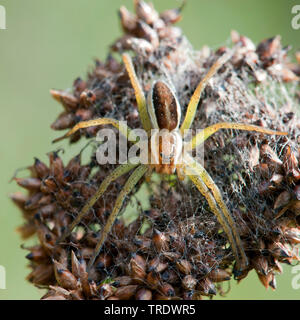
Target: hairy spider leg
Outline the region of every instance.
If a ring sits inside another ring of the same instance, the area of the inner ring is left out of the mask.
[[[223,129],[235,129],[249,131],[262,133],[270,135],[287,135],[288,133],[286,132],[276,131],[249,124],[235,123],[226,122],[222,122],[210,126],[200,131],[197,135],[193,137],[191,144],[187,144],[187,151],[195,149],[195,148],[206,140],[213,134],[217,132],[218,130]]]
[[[183,135],[185,130],[190,128],[193,122],[197,109],[201,95],[202,92],[205,88],[208,82],[217,72],[231,57],[232,55],[232,51],[229,51],[229,52],[222,55],[212,66],[204,77],[199,83],[192,96],[188,105],[184,120],[180,128],[180,131],[183,137]]]
[[[123,203],[126,197],[132,190],[138,182],[144,175],[147,172],[148,168],[146,165],[139,165],[130,176],[125,184],[116,200],[114,207],[103,229],[101,229],[101,235],[99,240],[96,246],[94,253],[89,262],[88,267],[88,271],[90,270],[94,263],[97,257],[100,252],[109,232],[110,232],[116,218],[119,213]]]
[[[95,194],[91,197],[81,210],[74,220],[72,222],[65,230],[61,236],[57,239],[56,244],[60,243],[66,239],[77,225],[78,225],[83,218],[89,211],[97,201],[103,194],[111,183],[123,175],[127,173],[137,166],[137,164],[133,164],[127,163],[129,164],[124,164],[119,166],[115,169],[103,180]]]
[[[218,221],[227,235],[229,241],[236,259],[236,266],[237,270],[242,270],[243,266],[240,262],[239,249],[234,236],[233,235],[231,228],[223,214],[219,209],[216,202],[214,198],[202,180],[197,174],[197,172],[193,172],[191,175],[191,170],[193,170],[193,168],[185,168],[185,172],[188,177],[190,178],[193,183],[208,202],[210,208],[216,217]]]
[[[134,88],[136,100],[137,101],[138,109],[143,128],[148,134],[148,136],[151,132],[151,128],[152,128],[149,116],[148,114],[146,101],[144,93],[142,88],[138,80],[137,76],[135,72],[131,58],[128,54],[123,54],[122,56],[124,64],[130,79],[133,88]]]
[[[84,121],[80,122],[77,124],[63,136],[53,140],[53,143],[57,142],[66,138],[70,136],[76,132],[81,129],[90,127],[94,126],[105,125],[110,124],[117,128],[125,137],[128,137],[130,133],[133,139],[136,138],[133,134],[133,131],[123,122],[121,123],[117,120],[109,118],[99,118],[94,120]]]
[[[247,258],[243,248],[239,234],[237,230],[236,224],[223,199],[220,191],[218,187],[213,180],[209,174],[201,164],[194,160],[190,156],[188,168],[192,169],[203,182],[212,193],[214,198],[221,210],[223,214],[224,218],[231,229],[236,244],[240,252],[241,261],[241,265],[243,268],[248,265]]]

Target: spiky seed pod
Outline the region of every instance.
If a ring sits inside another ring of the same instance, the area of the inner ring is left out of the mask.
[[[191,273],[192,269],[192,264],[188,261],[183,259],[178,261],[177,260],[176,265],[177,267],[180,272],[182,272],[182,273],[187,275]]]
[[[187,275],[183,278],[182,283],[182,285],[185,290],[187,290],[191,291],[195,288],[197,284],[197,280],[192,276],[191,275]]]
[[[197,289],[200,293],[201,294],[207,296],[212,295],[216,295],[217,292],[215,287],[213,283],[207,278],[204,279],[199,281],[198,284]]]
[[[56,279],[58,284],[62,287],[70,290],[76,289],[77,285],[77,280],[75,276],[61,264],[58,262],[54,260],[54,270]]]
[[[148,289],[142,288],[138,290],[135,296],[136,300],[152,300],[152,291]]]
[[[226,281],[231,279],[231,275],[225,270],[221,269],[214,269],[210,271],[209,275],[209,279],[214,282],[221,282]]]
[[[175,291],[173,287],[168,283],[162,283],[159,288],[159,289],[163,295],[164,295],[168,297],[174,297],[175,295]]]
[[[129,285],[127,286],[121,287],[117,289],[114,295],[116,297],[120,299],[121,300],[128,300],[133,296],[134,296],[137,290],[138,286],[136,285]]]
[[[135,254],[134,255],[130,261],[131,277],[137,281],[143,283],[144,279],[146,275],[146,262],[142,256]]]
[[[155,246],[158,251],[168,251],[169,246],[168,243],[168,237],[163,233],[158,230],[154,230],[153,239],[152,237],[152,242],[153,242]]]

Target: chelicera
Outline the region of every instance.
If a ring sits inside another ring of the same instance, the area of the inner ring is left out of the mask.
[[[192,151],[220,129],[234,129],[250,131],[273,135],[286,135],[286,132],[280,132],[249,124],[223,122],[212,125],[203,129],[198,133],[185,145],[183,141],[184,133],[192,126],[201,94],[208,82],[220,68],[225,63],[230,59],[231,55],[229,51],[218,59],[199,83],[189,102],[185,116],[181,124],[181,108],[175,93],[169,84],[162,80],[158,80],[153,83],[147,100],[135,72],[130,56],[126,54],[123,55],[123,60],[135,93],[141,123],[148,136],[148,142],[147,147],[150,152],[149,164],[131,163],[129,158],[128,163],[120,165],[115,169],[103,180],[96,193],[92,196],[58,240],[57,243],[62,242],[80,222],[106,190],[111,183],[128,172],[132,172],[119,194],[105,226],[101,228],[101,234],[93,255],[89,262],[88,269],[92,267],[96,258],[101,250],[127,195],[131,192],[137,183],[145,176],[149,178],[154,170],[160,174],[176,174],[181,180],[188,177],[207,201],[211,210],[215,215],[226,234],[236,260],[236,270],[241,271],[248,265],[247,258],[235,222],[222,197],[220,190],[204,167],[187,152],[183,152],[185,146],[185,151]],[[131,129],[124,125],[120,126],[117,120],[109,118],[99,118],[93,120],[80,122],[62,137],[53,141],[58,141],[70,136],[80,129],[95,126],[110,124],[117,128],[119,132],[127,137]]]

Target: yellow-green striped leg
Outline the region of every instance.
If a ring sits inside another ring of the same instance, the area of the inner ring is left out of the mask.
[[[236,123],[225,122],[221,122],[210,126],[206,128],[201,131],[195,136],[193,137],[192,142],[187,144],[187,151],[195,149],[195,148],[206,140],[212,135],[221,129],[234,129],[248,131],[257,132],[266,134],[271,135],[286,135],[289,133],[285,132],[276,131],[257,126],[248,124]]]
[[[139,82],[134,69],[131,58],[128,54],[123,54],[123,61],[131,82],[133,88],[134,88],[136,100],[137,101],[138,109],[143,128],[148,134],[149,135],[151,131],[151,124],[149,116],[147,110],[147,106],[145,96],[142,88]]]
[[[99,118],[97,119],[85,121],[80,122],[77,124],[63,136],[53,140],[53,143],[57,142],[66,138],[72,135],[79,130],[85,128],[102,125],[107,125],[109,124],[114,126],[115,127],[127,138],[131,132],[131,137],[133,133],[133,131],[123,122],[119,122],[118,120],[109,118]],[[132,137],[133,139],[137,137]]]
[[[218,187],[205,169],[201,164],[194,160],[190,158],[189,160],[188,169],[192,172],[189,172],[189,176],[191,179],[194,173],[206,186],[212,193],[215,200],[222,212],[222,216],[231,230],[235,244],[239,251],[239,255],[236,256],[237,262],[237,267],[241,268],[245,268],[248,264],[247,259],[239,234],[237,230],[236,224],[223,199],[220,191]],[[228,235],[229,239],[230,240],[230,235]],[[231,245],[232,245],[232,241],[230,241]],[[227,233],[225,229],[223,230]],[[241,261],[241,263],[238,262]]]
[[[78,225],[83,218],[103,194],[107,189],[110,184],[111,183],[137,166],[137,164],[133,164],[127,163],[129,164],[124,164],[119,166],[110,173],[102,182],[96,193],[90,198],[76,217],[63,233],[57,240],[57,243],[60,243],[66,239],[77,225]]]
[[[128,179],[116,200],[115,205],[107,221],[105,226],[101,230],[101,235],[96,247],[94,253],[89,262],[88,267],[88,272],[94,264],[95,260],[100,252],[109,232],[110,232],[115,220],[121,209],[123,203],[126,197],[132,190],[138,182],[144,175],[147,172],[148,168],[146,165],[141,165],[137,167]]]
[[[197,109],[198,104],[201,96],[202,91],[204,90],[208,82],[226,62],[230,59],[232,55],[232,51],[229,51],[229,52],[222,55],[212,66],[208,72],[204,77],[199,83],[192,96],[188,105],[188,106],[184,120],[180,128],[180,131],[183,136],[185,130],[190,128],[195,116]]]
[[[241,260],[240,255],[241,251],[232,232],[232,230],[222,211],[220,211],[214,198],[201,178],[195,173],[191,173],[191,169],[185,170],[186,174],[191,180],[203,196],[204,196],[208,203],[210,208],[214,214],[225,232],[227,236],[233,252],[236,258],[236,267],[238,271],[242,270],[246,265]]]

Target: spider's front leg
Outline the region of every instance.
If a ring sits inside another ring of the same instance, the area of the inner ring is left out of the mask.
[[[248,131],[253,132],[257,132],[266,134],[271,135],[287,135],[288,133],[286,132],[276,131],[268,129],[258,126],[248,124],[238,123],[222,122],[210,126],[202,130],[197,134],[195,135],[191,141],[191,143],[186,144],[187,151],[190,151],[194,149],[199,145],[203,143],[206,140],[212,135],[221,129],[232,129]]]
[[[151,124],[147,110],[147,106],[145,96],[141,86],[136,75],[131,58],[128,54],[123,54],[122,58],[126,69],[135,92],[135,95],[138,107],[139,113],[143,128],[148,134],[149,136],[151,129]]]
[[[84,121],[80,122],[77,124],[63,136],[53,140],[53,143],[57,142],[66,138],[72,135],[79,130],[85,128],[96,126],[104,125],[108,125],[108,124],[112,125],[120,131],[125,137],[129,137],[129,133],[132,137],[132,138],[136,140],[137,136],[134,136],[133,132],[124,122],[120,122],[117,120],[109,118],[99,118],[94,120]]]
[[[123,203],[126,197],[132,190],[138,182],[144,175],[149,169],[147,165],[140,165],[131,175],[128,179],[116,200],[115,205],[107,221],[105,226],[101,230],[101,235],[96,247],[93,255],[89,262],[88,267],[88,271],[90,270],[94,263],[97,257],[100,252],[109,232],[110,232],[116,218],[119,213]]]
[[[207,73],[204,77],[199,83],[192,96],[188,105],[185,117],[183,122],[180,128],[181,135],[183,136],[186,130],[190,128],[192,124],[197,110],[198,104],[200,100],[201,94],[205,88],[208,82],[217,72],[231,57],[233,53],[232,49],[230,51],[224,54],[215,62]]]
[[[132,61],[129,55],[125,54],[124,53],[123,58],[124,64],[129,76],[132,85],[134,89],[138,107],[140,117],[143,127],[149,136],[151,129],[151,124],[147,110],[146,100],[144,94],[133,67]],[[79,122],[69,131],[63,136],[53,140],[54,143],[64,139],[70,136],[79,130],[85,128],[96,126],[109,124],[115,126],[126,138],[131,132],[131,136],[136,140],[137,137],[135,137],[129,127],[122,122],[122,126],[118,120],[110,118],[99,118],[92,120]]]

